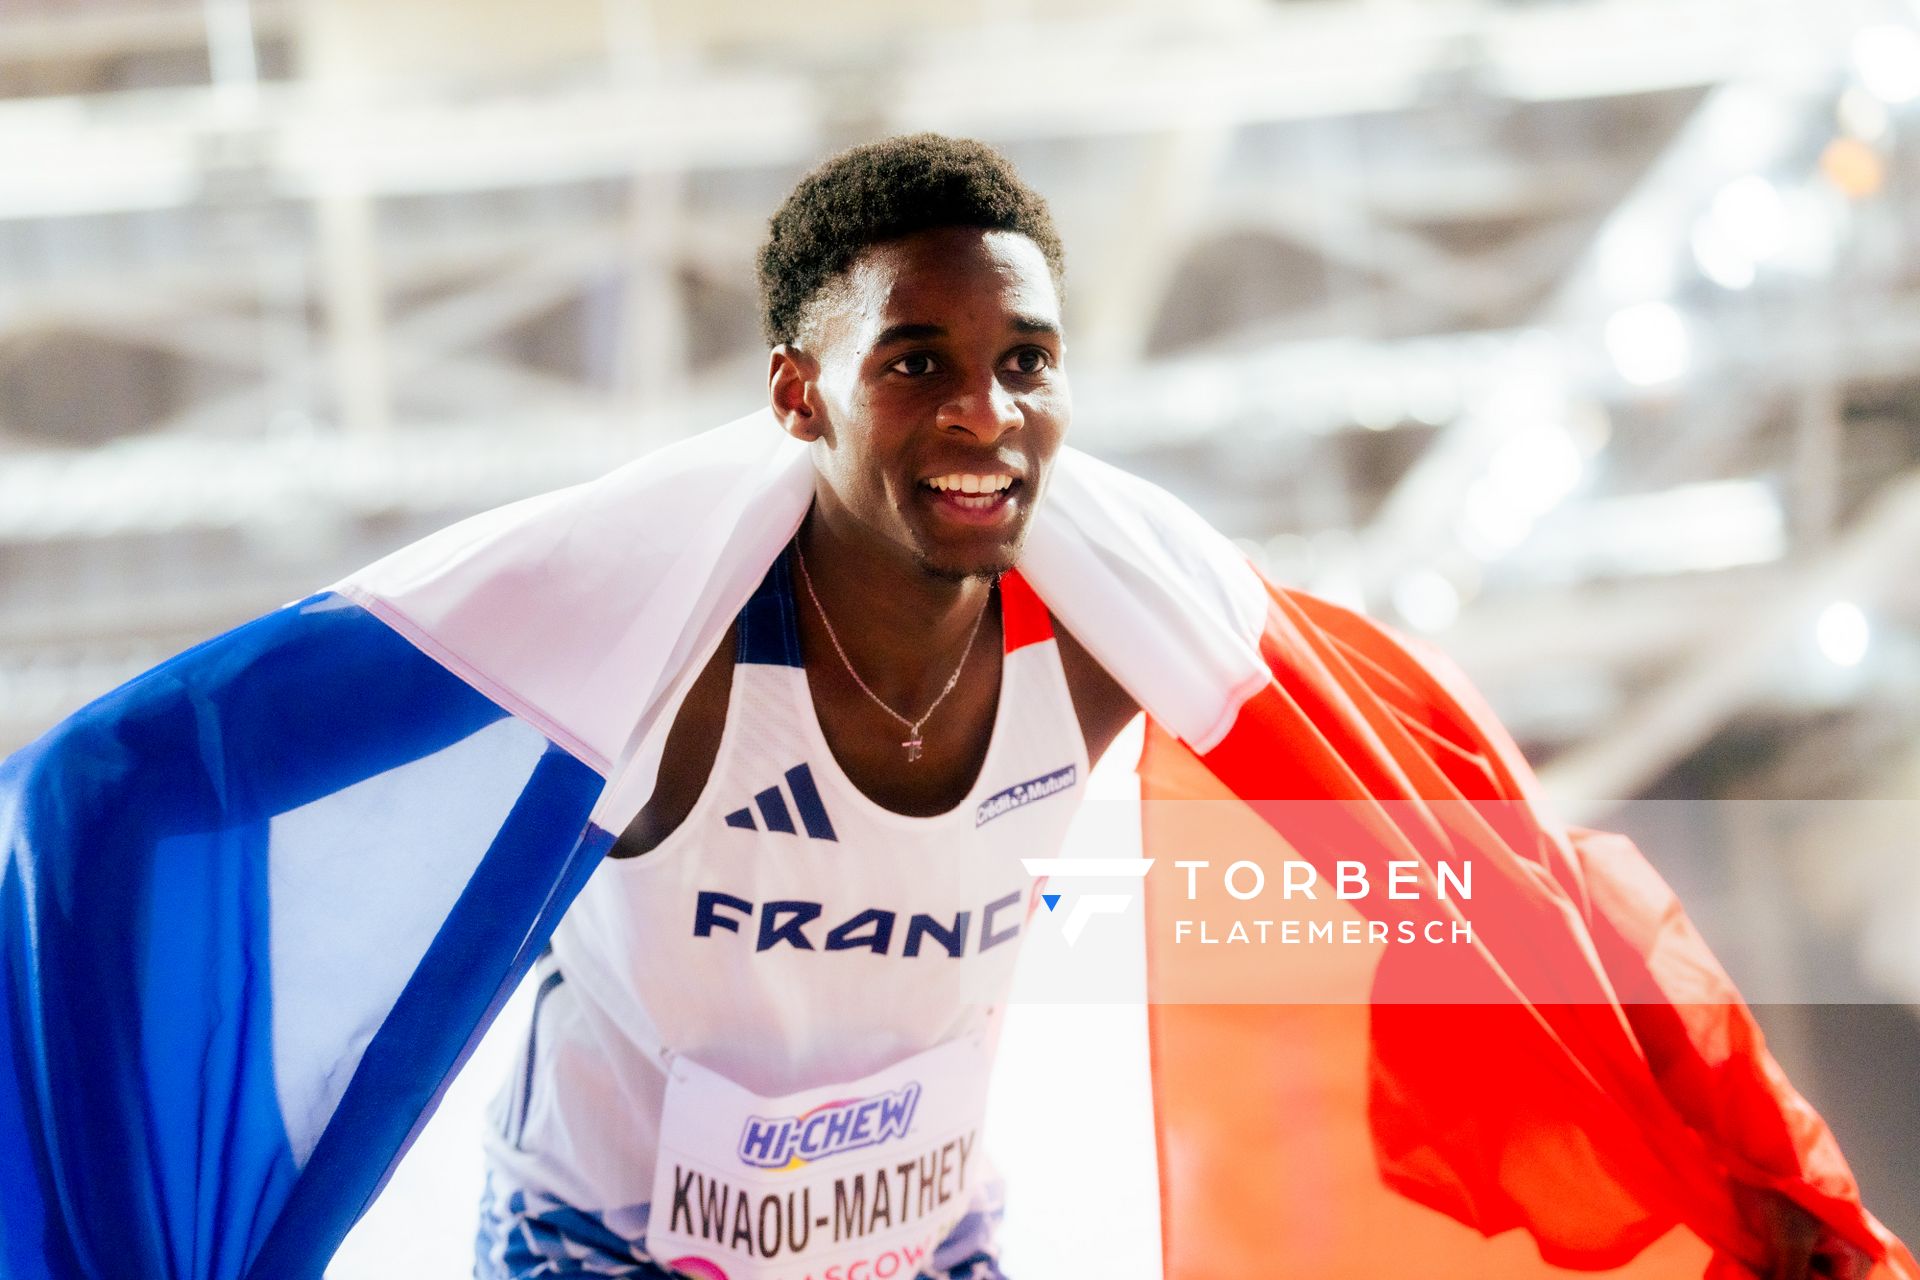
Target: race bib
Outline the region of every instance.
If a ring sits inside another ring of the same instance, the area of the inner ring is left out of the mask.
[[[682,1057],[671,1062],[645,1243],[654,1259],[700,1280],[907,1280],[931,1262],[933,1250],[958,1224],[986,1170],[980,1137],[988,1079],[989,1058],[979,1038],[952,1041],[859,1080],[780,1097],[764,1098]]]

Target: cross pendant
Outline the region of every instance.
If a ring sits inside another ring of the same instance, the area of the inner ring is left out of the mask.
[[[922,737],[916,735],[902,743],[906,753],[906,757],[909,762],[917,761],[921,757],[924,743]]]

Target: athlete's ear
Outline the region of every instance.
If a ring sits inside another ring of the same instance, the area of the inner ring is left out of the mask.
[[[818,362],[809,354],[792,344],[782,343],[770,351],[769,380],[770,405],[783,430],[796,439],[809,443],[822,438],[825,433],[825,423],[816,401],[816,385],[819,374]]]

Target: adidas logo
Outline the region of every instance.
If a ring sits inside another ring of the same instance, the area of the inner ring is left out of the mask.
[[[725,815],[726,826],[759,831],[763,821],[765,831],[798,835],[792,812],[797,811],[807,837],[836,842],[837,838],[807,764],[803,762],[785,771],[784,778],[794,803],[790,811],[786,796],[777,784],[755,794],[752,806],[737,809]],[[755,809],[761,821],[756,822]]]

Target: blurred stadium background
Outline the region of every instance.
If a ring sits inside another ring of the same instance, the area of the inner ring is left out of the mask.
[[[1912,1240],[1920,1217],[1920,447],[1920,4],[1845,0],[957,0],[937,7],[847,0],[696,5],[639,0],[7,0],[0,8],[0,751],[18,746],[86,699],[176,651],[467,513],[595,474],[656,443],[735,417],[763,400],[752,260],[767,215],[805,167],[844,144],[927,127],[1000,145],[1053,204],[1066,241],[1076,444],[1173,488],[1278,574],[1429,637],[1466,667],[1535,760],[1570,819],[1632,825],[1750,990],[1782,1059],[1839,1130],[1879,1212]],[[1655,802],[1724,800],[1711,831]]]

